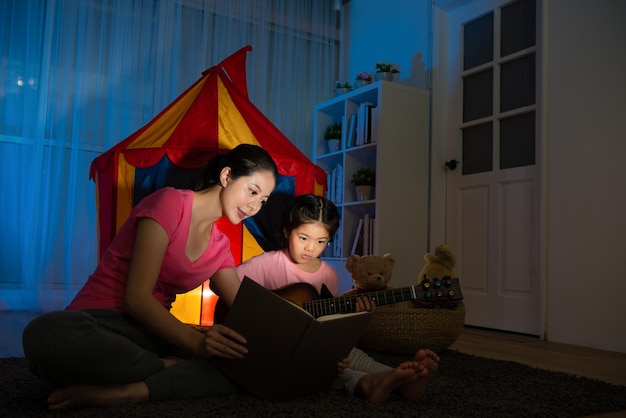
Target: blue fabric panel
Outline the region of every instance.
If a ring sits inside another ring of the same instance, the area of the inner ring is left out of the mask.
[[[190,189],[194,188],[198,177],[205,167],[203,166],[193,169],[180,167],[175,165],[168,159],[167,155],[165,155],[156,165],[145,168],[136,168],[134,182],[133,207],[146,196],[158,189],[169,186],[181,189]]]
[[[243,221],[250,232],[264,251],[272,251],[280,248],[281,237],[282,233],[281,229],[282,217],[282,213],[295,197],[295,177],[279,175],[277,184],[267,203],[258,214]]]

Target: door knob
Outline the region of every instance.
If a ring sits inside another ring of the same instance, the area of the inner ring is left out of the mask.
[[[459,163],[461,162],[454,160],[456,159],[452,159],[452,160],[445,162],[445,166],[449,168],[451,170],[455,170]]]

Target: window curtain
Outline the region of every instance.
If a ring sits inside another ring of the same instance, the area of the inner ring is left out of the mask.
[[[251,101],[307,155],[311,155],[311,114],[315,104],[329,98],[336,75],[337,39],[337,14],[331,1],[307,0],[2,0],[0,7],[0,310],[46,311],[65,308],[97,264],[97,236],[94,183],[88,179],[89,165],[95,157],[144,125],[201,76],[202,71],[216,64],[245,45],[254,47],[247,57],[248,85]]]

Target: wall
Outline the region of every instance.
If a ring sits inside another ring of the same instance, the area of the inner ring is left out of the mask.
[[[352,82],[361,71],[374,72],[375,64],[381,61],[394,63],[399,66],[400,73],[395,76],[400,83],[424,89],[428,87],[428,70],[430,66],[429,35],[429,0],[388,0],[384,2],[372,0],[354,0],[346,5],[343,11],[344,23],[347,34],[344,40],[342,56],[348,57],[348,62],[342,62],[340,73],[342,77]]]
[[[545,63],[541,111],[543,119],[542,185],[543,189],[543,269],[545,337],[551,341],[626,353],[626,273],[620,264],[622,253],[626,248],[626,170],[626,137],[621,123],[626,115],[626,61],[624,50],[626,38],[623,22],[626,12],[626,2],[619,0],[603,0],[592,2],[585,0],[538,0],[544,10],[543,52]],[[430,6],[428,1],[392,0],[385,3],[369,0],[351,1],[344,9],[344,18],[348,20],[344,54],[349,60],[343,64],[352,80],[359,71],[373,69],[375,62],[380,60],[398,62],[402,66],[401,82],[424,88],[428,87],[430,62],[438,60],[430,55],[429,27]],[[406,74],[416,56],[423,64],[416,76]],[[437,230],[443,229],[443,225],[430,225]]]
[[[590,2],[586,0],[546,1],[545,16],[546,23],[545,52],[547,56],[545,79],[545,149],[547,157],[545,182],[547,203],[546,208],[546,277],[547,293],[546,328],[548,340],[622,352],[626,352],[626,273],[623,265],[626,242],[626,138],[623,125],[626,114],[626,59],[624,55],[626,3],[620,0],[605,0]]]

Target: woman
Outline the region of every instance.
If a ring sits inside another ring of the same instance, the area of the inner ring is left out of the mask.
[[[214,225],[223,216],[235,225],[256,214],[269,197],[276,184],[277,168],[269,154],[258,146],[244,144],[238,146],[222,157],[214,159],[199,190],[161,189],[143,199],[135,208],[106,251],[94,272],[66,310],[42,315],[27,326],[23,335],[24,351],[33,373],[59,386],[48,398],[49,409],[58,410],[73,407],[207,396],[237,392],[236,386],[206,361],[207,357],[240,358],[246,354],[245,338],[228,327],[217,325],[202,333],[182,323],[169,312],[176,295],[191,290],[211,277],[211,288],[228,304],[232,303],[240,283],[234,269],[234,262],[227,237]]]

